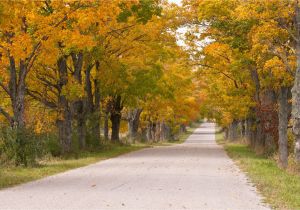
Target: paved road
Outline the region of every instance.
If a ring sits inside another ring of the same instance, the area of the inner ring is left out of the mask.
[[[224,210],[247,209],[259,210],[268,208],[262,205],[260,196],[256,192],[255,188],[250,185],[245,176],[226,155],[222,148],[215,143],[215,126],[211,123],[205,123],[192,134],[184,144],[167,147],[150,148],[124,155],[88,166],[53,176],[37,181],[0,191],[0,209],[101,209],[124,209],[128,210],[143,209],[155,210],[182,209],[220,209]]]

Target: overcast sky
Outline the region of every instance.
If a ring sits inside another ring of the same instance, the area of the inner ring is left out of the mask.
[[[181,2],[181,1],[182,0],[168,0],[169,2],[178,4],[179,6]]]

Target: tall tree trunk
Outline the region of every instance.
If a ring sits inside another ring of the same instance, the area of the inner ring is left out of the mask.
[[[180,124],[180,134],[183,133],[187,132],[186,127],[186,125],[182,124]]]
[[[59,113],[63,116],[57,122],[59,139],[62,147],[62,153],[67,153],[71,151],[72,135],[72,117],[70,108],[70,104],[66,97],[61,92],[62,88],[67,84],[68,80],[67,81],[68,76],[66,58],[64,57],[60,57],[57,63],[59,72],[59,88],[60,92],[58,98],[58,107]]]
[[[123,108],[122,104],[121,97],[122,96],[118,95],[113,99],[112,104],[112,109],[110,113],[110,117],[112,125],[111,141],[116,142],[120,142],[119,133],[120,126],[121,120],[121,112]]]
[[[147,127],[145,128],[141,128],[141,140],[143,141],[147,141]]]
[[[169,124],[166,123],[165,126],[165,138],[170,141],[174,141],[175,139],[175,137],[171,128]]]
[[[121,119],[121,115],[118,113],[111,113],[110,119],[111,121],[112,126],[111,139],[112,142],[120,142],[119,132]]]
[[[160,140],[163,141],[167,140],[166,135],[166,125],[164,121],[163,120],[160,124]]]
[[[109,138],[109,112],[107,111],[105,111],[104,120],[104,139],[107,141]]]
[[[26,140],[27,140],[24,135],[25,123],[24,117],[25,103],[25,92],[26,88],[25,83],[25,77],[26,67],[22,61],[20,61],[19,78],[18,84],[14,84],[17,85],[17,91],[14,99],[12,105],[13,103],[14,125],[13,124],[15,130],[16,128],[17,133],[16,140],[17,144],[16,155],[16,165],[24,164],[26,168],[27,166],[27,158],[25,152],[26,152],[24,149],[26,144]]]
[[[94,94],[92,90],[91,71],[94,65],[91,64],[86,67],[85,74],[85,90],[86,94],[85,103],[85,110],[86,114],[92,125],[91,132],[92,137],[97,141],[97,144],[100,143],[100,136],[101,138],[100,132],[101,134],[100,127],[100,115],[101,111],[100,106],[100,87],[98,78],[93,79],[94,92]],[[98,74],[99,70],[99,62],[96,62],[96,74]]]
[[[58,119],[56,122],[56,123],[58,130],[58,134],[59,140],[61,145],[62,153],[63,154],[71,152],[72,138],[72,122],[71,111],[67,108],[65,108],[63,112],[63,119]]]
[[[251,148],[254,148],[255,142],[255,132],[256,134],[255,127],[255,120],[254,118],[250,116],[250,117],[246,119],[246,120],[245,137],[247,141]]]
[[[288,93],[289,89],[285,87],[281,87],[279,91],[278,104],[279,111],[278,112],[278,116],[279,122],[278,126],[279,138],[279,166],[283,168],[286,168],[288,164],[288,139],[287,135],[288,121]]]
[[[77,126],[77,132],[78,144],[80,149],[84,149],[86,145],[86,114],[85,107],[84,107],[86,99],[79,99],[75,101],[74,101],[72,105],[73,113],[75,120],[76,118]],[[73,64],[73,76],[76,81],[80,84],[82,84],[82,76],[83,58],[83,54],[82,52],[76,53],[72,52],[71,55],[72,60]]]
[[[98,141],[100,143],[101,134],[100,123],[101,115],[100,94],[100,87],[99,82],[96,78],[94,81],[94,86],[95,90],[94,95],[94,114],[93,112],[94,118],[95,120],[93,130],[92,128],[93,134],[93,135]]]
[[[300,14],[299,1],[297,0],[295,5],[295,10],[296,30],[296,36],[297,40],[296,41],[296,53],[297,65],[295,77],[294,85],[292,89],[292,94],[293,100],[292,109],[293,127],[293,131],[295,138],[295,158],[298,163],[300,163]]]
[[[255,150],[258,154],[269,153],[273,152],[275,151],[277,147],[278,135],[278,115],[276,106],[277,102],[277,99],[275,91],[271,89],[267,89],[263,91],[262,90],[260,97],[260,103],[256,109],[257,113],[256,112],[257,121],[256,125],[257,129],[256,139]]]
[[[246,134],[246,125],[244,124],[246,124],[245,120],[242,120],[240,123],[241,130],[241,134],[240,134],[242,138],[245,138]]]
[[[25,124],[24,116],[25,104],[25,98],[26,86],[25,81],[28,69],[27,70],[27,65],[21,60],[20,59],[19,68],[19,73],[17,77],[17,70],[14,57],[11,56],[9,57],[10,61],[10,76],[9,85],[8,89],[10,97],[13,110],[13,116],[10,121],[11,121],[13,127],[23,128]]]
[[[229,127],[229,132],[228,136],[229,135],[228,137],[230,141],[234,141],[238,139],[239,138],[238,131],[238,122],[237,120],[233,120]]]
[[[156,129],[157,125],[156,122],[152,122],[151,127],[151,137],[154,142],[156,142],[157,138],[156,140]]]
[[[130,110],[128,116],[128,124],[129,136],[130,142],[135,143],[135,142],[137,139],[138,135],[138,131],[140,119],[140,116],[142,112],[142,109],[136,108],[137,109]]]
[[[76,115],[75,113],[77,124],[77,131],[79,147],[80,149],[84,149],[86,146],[86,117],[84,111],[84,104],[82,100],[78,100],[74,105],[74,106],[76,110]]]
[[[156,142],[158,142],[162,139],[160,139],[161,127],[161,122],[159,121],[156,122],[155,133],[155,138]]]
[[[153,137],[152,132],[153,123],[149,120],[147,124],[146,134],[147,140],[148,142],[152,142],[153,141]]]

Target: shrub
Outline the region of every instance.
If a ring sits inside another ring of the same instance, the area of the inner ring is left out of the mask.
[[[27,166],[36,164],[36,159],[43,156],[46,152],[45,141],[34,134],[34,132],[30,129],[20,129],[8,127],[3,127],[0,131],[0,163],[6,165],[14,163],[16,166],[22,165]]]
[[[42,139],[42,141],[46,142],[46,153],[50,153],[52,155],[50,156],[56,157],[61,156],[62,153],[61,146],[56,135],[54,134],[48,133],[40,136],[40,139]]]

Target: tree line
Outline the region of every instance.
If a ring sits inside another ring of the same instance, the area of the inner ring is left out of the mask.
[[[56,156],[71,153],[76,148],[82,150],[99,146],[104,142],[121,143],[120,134],[128,133],[128,141],[133,143],[137,140],[154,141],[171,140],[192,121],[198,118],[199,86],[194,80],[195,74],[189,64],[189,54],[177,45],[176,31],[179,23],[175,17],[177,13],[176,6],[163,1],[151,0],[110,0],[100,1],[96,0],[76,1],[4,1],[0,3],[0,119],[1,125],[0,160],[14,160],[16,165],[29,165],[29,156],[39,150],[36,145],[42,144],[42,137],[55,136],[51,145],[57,147]],[[128,128],[124,125],[126,121]]]
[[[192,54],[194,64],[198,69],[197,74],[202,83],[202,97],[201,110],[202,116],[216,119],[223,128],[228,139],[233,140],[244,137],[253,149],[260,154],[270,154],[278,152],[279,158],[279,166],[285,169],[288,165],[288,156],[300,163],[300,123],[299,85],[300,57],[300,18],[299,1],[279,0],[202,0],[198,1],[184,1],[186,21],[192,31],[187,36],[187,43]],[[204,43],[205,47],[194,43]]]

